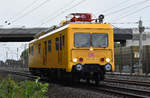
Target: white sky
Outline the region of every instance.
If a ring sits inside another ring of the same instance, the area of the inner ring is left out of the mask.
[[[97,15],[104,14],[105,16],[105,22],[114,23],[112,24],[116,27],[123,27],[125,28],[136,27],[139,25],[134,23],[139,21],[140,17],[143,21],[144,26],[150,27],[150,17],[149,19],[150,13],[150,0],[0,0],[0,28],[4,28],[23,27],[21,26],[30,27],[49,27],[53,25],[58,25],[61,21],[65,19],[65,15],[66,17],[69,13],[78,12],[82,12],[87,13],[85,12],[92,13],[93,17],[94,18],[99,16]],[[5,47],[11,47],[12,43],[5,43],[0,43],[0,46],[4,44],[6,44]],[[0,58],[4,60],[6,52],[2,51],[0,55],[5,55],[4,56]],[[22,43],[17,44],[13,43],[16,46],[14,50],[18,48],[16,47],[21,47]],[[12,24],[11,25],[7,25],[4,21],[8,21]],[[14,54],[13,58],[17,58]],[[118,24],[118,23],[122,23],[123,24]]]
[[[119,23],[136,22],[141,18],[146,26],[150,26],[150,20],[149,15],[150,17],[150,0],[0,0],[0,25],[3,25],[3,27],[12,27],[17,26],[15,27],[22,26],[30,27],[49,26],[56,25],[60,23],[69,13],[76,12],[86,12],[91,13],[96,17],[100,14],[108,15],[105,17],[106,22],[113,23]],[[116,26],[126,27],[124,26],[129,27],[137,26],[138,25],[133,24],[119,25],[113,24]],[[8,20],[12,23],[12,25],[8,26],[4,23],[7,19]],[[137,11],[137,10],[145,7],[148,6],[149,6],[149,7],[142,10]],[[135,12],[137,13],[129,15],[130,13],[134,13]],[[13,24],[13,21],[16,20]],[[81,2],[79,5],[77,4]],[[126,16],[127,14],[127,17],[123,17]]]
[[[0,60],[6,61],[4,60],[9,59],[19,60],[20,58],[20,54],[21,56],[22,51],[28,48],[28,42],[18,42],[20,43],[12,42],[7,43],[9,42],[0,42]]]

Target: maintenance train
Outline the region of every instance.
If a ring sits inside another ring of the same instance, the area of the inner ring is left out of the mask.
[[[70,15],[70,19],[66,21],[63,21],[60,27],[54,26],[47,31],[37,34],[34,40],[32,40],[29,44],[29,69],[31,73],[35,75],[46,76],[47,78],[56,79],[68,79],[68,78],[74,81],[79,81],[80,79],[84,79],[88,81],[92,80],[96,82],[94,83],[99,83],[99,81],[104,80],[104,76],[106,71],[111,72],[109,71],[114,71],[114,39],[113,29],[111,25],[103,23],[103,15],[102,15],[97,19],[92,19],[92,18],[91,14],[87,13],[73,13],[71,14]]]

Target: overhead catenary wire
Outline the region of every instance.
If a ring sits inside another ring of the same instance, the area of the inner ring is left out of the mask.
[[[150,27],[145,27],[145,29],[150,29]]]
[[[52,0],[45,0],[45,1],[41,3],[37,6],[23,14],[19,17],[13,20],[12,23],[13,23],[23,18],[29,14],[35,11],[41,7],[48,2]]]
[[[64,5],[64,6],[57,10],[53,12],[45,18],[42,20],[42,22],[45,21],[50,17],[53,15],[55,15],[55,13],[57,13],[69,5],[71,5],[76,1],[78,0],[72,0],[72,1]],[[44,23],[42,23],[42,24],[43,24]]]
[[[130,0],[126,1],[128,0],[123,0],[123,1],[116,4],[100,12],[103,14],[107,12],[109,12],[121,5],[124,4],[129,3],[127,2],[132,1]],[[95,15],[99,14],[99,12],[98,10],[95,14]]]
[[[137,13],[145,9],[150,7],[150,5],[148,5],[146,6],[136,10],[133,12],[128,14],[121,17],[114,21],[117,21],[125,18],[132,15]]]
[[[18,17],[22,14],[28,9],[35,3],[39,0],[35,0],[28,5],[19,11],[15,16],[16,17]],[[11,19],[12,21],[14,17],[10,17],[9,19],[5,20],[5,24],[6,22],[9,26],[11,24],[10,21]]]
[[[53,17],[47,20],[46,22],[48,22],[53,19],[55,19],[55,18],[69,10],[70,10],[75,7],[79,5],[85,1],[88,1],[86,0],[81,0],[81,1],[74,5],[68,8],[63,11],[62,11]],[[44,23],[42,24],[40,25],[42,25],[46,24]]]
[[[119,27],[117,27],[111,23],[107,23],[110,24],[112,27],[117,28]]]
[[[30,4],[26,6],[17,13],[16,14],[14,17],[13,17],[9,17],[11,18],[7,20],[4,22],[9,24],[8,25],[10,24],[10,20],[14,20],[12,19],[15,17],[19,17],[21,15],[30,8],[36,3],[40,0],[34,0],[34,1],[30,3]]]
[[[145,20],[145,17],[144,20],[146,23],[150,23],[150,20]]]
[[[113,11],[109,13],[106,14],[106,16],[116,14],[123,11],[124,10],[128,9],[135,6],[140,5],[149,1],[150,0],[146,0],[142,1],[135,3],[123,8],[119,9],[115,11]]]
[[[130,0],[126,1],[128,0],[123,0],[123,1],[117,4],[116,4],[109,8],[101,12],[103,13],[111,11],[111,10],[116,8],[121,5],[129,2],[130,1],[132,0]]]
[[[61,15],[67,11],[68,11],[74,8],[75,7],[76,7],[86,1],[88,0],[81,0],[81,1],[74,5],[68,8],[63,11],[62,11],[54,16],[55,17],[52,17],[45,22],[40,25],[41,26],[50,21],[51,20],[55,19],[56,18],[60,15]]]
[[[139,22],[121,22],[119,23],[110,23],[113,24],[137,24]]]
[[[22,14],[29,9],[40,0],[34,0],[34,1],[30,3],[30,4],[26,6],[17,13],[16,16],[18,16]]]

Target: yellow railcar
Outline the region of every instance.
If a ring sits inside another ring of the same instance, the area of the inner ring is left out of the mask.
[[[54,30],[49,32],[30,42],[29,47],[29,66],[30,70],[33,74],[40,75],[45,75],[50,77],[51,78],[63,78],[67,76],[71,76],[73,79],[77,80],[81,78],[87,79],[87,80],[91,79],[96,81],[98,83],[99,81],[104,79],[105,70],[106,71],[114,71],[114,45],[113,28],[109,24],[87,23],[70,23],[66,25]]]

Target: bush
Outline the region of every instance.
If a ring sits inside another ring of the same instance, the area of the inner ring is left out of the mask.
[[[47,93],[48,87],[48,83],[47,83],[41,84],[43,83],[38,82],[39,78],[34,81],[28,81],[28,80],[20,82],[16,82],[10,78],[10,77],[9,75],[8,79],[4,80],[0,79],[0,98],[47,98],[49,97],[45,96],[46,91]]]

